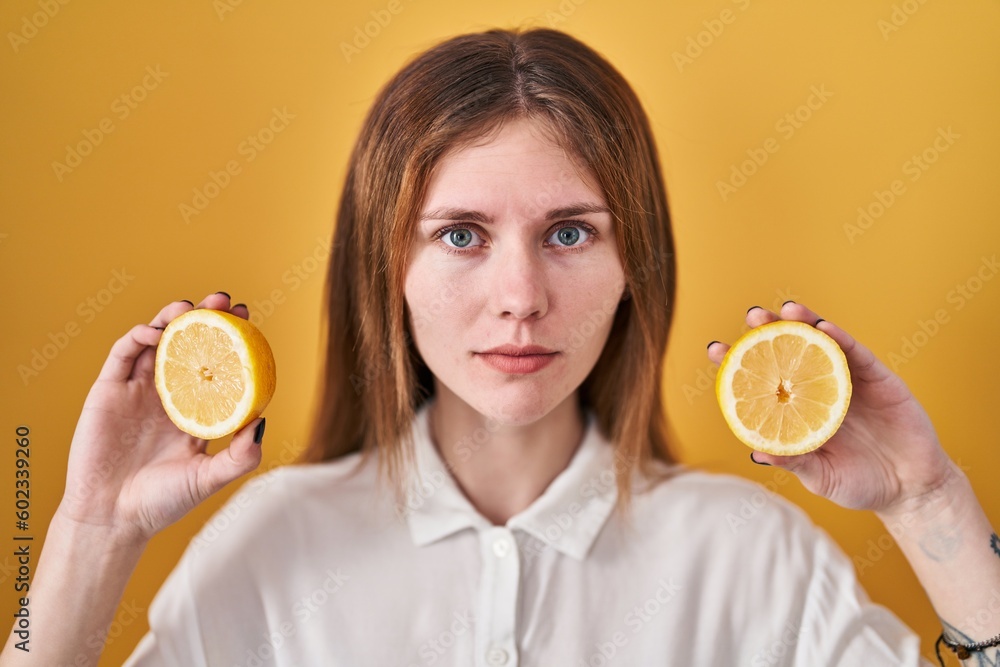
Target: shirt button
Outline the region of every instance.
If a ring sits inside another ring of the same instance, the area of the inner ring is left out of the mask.
[[[502,558],[506,556],[510,551],[510,545],[508,541],[502,538],[499,538],[493,544],[493,551],[497,557]],[[496,664],[502,664],[501,662]]]
[[[508,660],[508,653],[504,649],[498,648],[492,648],[487,654],[487,660],[488,664],[497,666],[506,664]]]

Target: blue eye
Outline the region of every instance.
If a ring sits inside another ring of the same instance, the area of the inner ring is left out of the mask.
[[[582,225],[567,225],[559,229],[550,237],[549,242],[566,247],[577,245],[587,241],[590,236],[590,232],[584,229]],[[581,241],[581,233],[585,235]]]
[[[465,248],[471,245],[476,235],[472,230],[462,227],[458,227],[446,231],[441,235],[441,239],[449,246],[457,248]]]
[[[589,224],[581,221],[565,221],[549,235],[545,242],[547,246],[561,248],[561,252],[582,252],[592,245],[598,236],[598,232]],[[432,237],[433,240],[440,241],[444,246],[443,250],[451,254],[464,254],[474,252],[475,248],[486,247],[485,239],[468,222],[439,229]]]

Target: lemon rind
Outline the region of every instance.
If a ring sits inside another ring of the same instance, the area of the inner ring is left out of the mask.
[[[156,388],[166,413],[173,423],[181,430],[195,437],[206,440],[218,439],[238,430],[255,418],[253,414],[258,392],[252,389],[252,379],[257,375],[256,370],[245,341],[236,327],[222,312],[206,309],[196,309],[185,314],[184,319],[179,326],[167,326],[158,345],[154,372]],[[163,372],[167,357],[165,351],[173,337],[194,323],[201,323],[221,329],[229,336],[238,355],[241,363],[246,390],[229,418],[207,427],[192,419],[185,417],[174,404],[166,388]]]
[[[783,320],[762,325],[752,329],[735,343],[726,354],[718,370],[716,385],[716,396],[723,415],[730,429],[739,440],[752,449],[771,454],[784,456],[801,454],[816,450],[832,437],[841,425],[848,409],[852,392],[849,367],[843,350],[829,335],[805,323],[795,321]],[[733,411],[727,410],[725,406],[734,406],[736,401],[732,388],[734,375],[741,367],[741,362],[745,353],[757,343],[788,333],[802,335],[811,343],[815,343],[826,352],[834,366],[833,376],[837,382],[839,399],[830,409],[837,417],[828,421],[819,429],[811,432],[809,436],[792,445],[784,444],[777,440],[768,439],[743,425]]]

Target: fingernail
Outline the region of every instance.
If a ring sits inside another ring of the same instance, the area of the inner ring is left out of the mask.
[[[751,307],[747,310],[747,314],[748,313],[754,309],[761,308],[760,306],[756,305]]]
[[[225,296],[230,299],[231,299],[231,297],[227,292],[223,291],[219,291],[215,293],[218,294],[220,294]]]
[[[193,302],[189,301],[191,300],[184,299],[180,301],[188,303],[192,306],[194,306]]]
[[[754,456],[754,452],[750,452],[750,458],[752,462],[758,465],[768,466],[772,465],[771,464],[764,462],[759,462],[755,460]]]
[[[153,326],[152,328],[162,331],[166,328],[162,327]]]
[[[813,327],[818,326],[818,324],[825,321],[824,319],[820,318],[821,319],[817,319]]]
[[[790,303],[792,304],[797,303],[792,300],[787,300],[789,301],[785,301],[782,305],[782,307]]]
[[[266,422],[266,418],[262,418],[260,422],[256,428],[254,434],[254,444],[261,445],[265,429]]]
[[[707,345],[706,349],[710,348],[713,344],[720,342],[721,341],[713,340]]]
[[[247,305],[244,303],[239,303],[233,306],[233,308],[234,308],[242,306],[242,307],[247,308]]]

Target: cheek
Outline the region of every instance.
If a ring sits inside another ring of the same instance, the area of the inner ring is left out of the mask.
[[[610,306],[615,306],[623,293],[625,284],[623,267],[612,249],[608,248],[599,257],[595,256],[592,261],[575,267],[572,276],[568,276],[563,280],[564,284],[572,285],[572,294],[576,303],[585,308],[592,309],[610,302]]]
[[[410,268],[404,283],[404,294],[410,313],[412,330],[419,347],[444,343],[442,337],[451,338],[461,331],[460,324],[469,317],[468,312],[469,307],[467,295],[463,293],[466,286],[464,281],[458,279],[430,263],[416,261]]]
[[[426,273],[417,266],[413,266],[408,274],[404,283],[404,295],[410,316],[410,325],[415,338],[419,342],[430,321],[427,296],[433,288]]]
[[[566,293],[562,301],[566,309],[565,348],[570,355],[582,355],[580,362],[596,360],[603,348],[620,304],[625,284],[623,271],[618,261],[600,263],[574,275],[571,282],[572,290]]]

